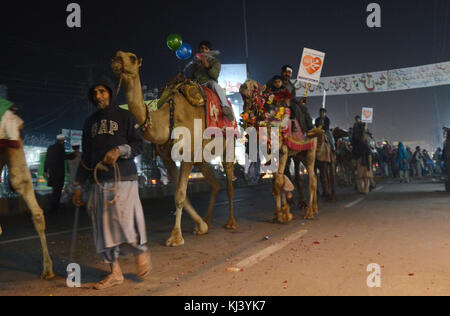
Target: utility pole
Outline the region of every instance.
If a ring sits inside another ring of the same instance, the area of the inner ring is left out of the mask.
[[[246,65],[247,73],[247,79],[250,79],[249,57],[248,38],[247,18],[246,0],[243,0],[243,6],[244,24],[245,43]]]

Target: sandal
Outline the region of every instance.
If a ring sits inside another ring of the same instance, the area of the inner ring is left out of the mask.
[[[104,280],[94,285],[94,289],[97,290],[103,290],[111,288],[117,286],[121,285],[124,283],[124,279],[123,277],[119,278],[111,274]]]
[[[147,277],[148,277],[152,269],[152,266],[150,256],[148,252],[136,256],[136,263],[137,271],[136,276],[139,280],[143,280]]]

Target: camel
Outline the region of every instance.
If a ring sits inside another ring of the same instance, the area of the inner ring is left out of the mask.
[[[323,190],[323,194],[327,201],[332,201],[336,199],[335,186],[336,157],[331,148],[330,142],[327,135],[323,134],[322,136],[318,137],[318,143],[316,156],[316,160],[317,168],[319,169],[322,188]]]
[[[173,145],[171,138],[172,126],[188,128],[194,138],[194,120],[199,118],[202,122],[202,136],[205,129],[205,108],[191,105],[179,90],[175,91],[159,109],[151,110],[145,105],[143,97],[140,76],[140,70],[143,60],[132,53],[119,51],[112,61],[112,69],[123,85],[129,109],[136,117],[143,130],[143,137],[155,146],[167,169],[170,180],[176,187],[175,201],[176,207],[176,217],[175,226],[170,237],[165,244],[169,247],[176,247],[184,245],[184,240],[181,229],[181,220],[183,208],[190,215],[196,224],[194,234],[199,235],[207,234],[211,223],[212,213],[217,196],[220,190],[220,185],[210,165],[205,162],[199,163],[181,162],[180,173],[171,156]],[[191,171],[194,165],[198,167],[211,187],[210,200],[206,217],[202,219],[194,209],[187,196],[187,188]],[[234,193],[233,182],[234,162],[223,162],[226,174],[229,203],[229,220],[224,228],[232,230],[237,229],[238,225],[234,217],[233,197]],[[232,144],[224,144],[223,152],[229,146],[233,146],[234,154],[234,140]],[[202,149],[210,142],[204,141]],[[191,139],[192,148],[195,142]],[[194,153],[193,147],[190,152]]]
[[[354,184],[354,169],[352,157],[352,153],[351,144],[343,138],[349,137],[349,133],[339,128],[336,128],[332,131],[335,138],[337,151],[336,156],[337,164],[339,168],[343,175],[343,180],[346,185],[350,185]]]
[[[372,153],[371,144],[372,138],[365,128],[358,133],[354,130],[353,143],[353,155],[356,161],[356,183],[358,192],[365,195],[369,194],[371,188],[376,186],[375,182],[373,178],[372,161]]]
[[[313,144],[312,149],[305,151],[297,152],[290,149],[284,144],[283,137],[280,135],[280,154],[278,171],[273,182],[273,187],[272,191],[276,201],[276,220],[281,223],[287,223],[292,221],[293,216],[290,210],[290,206],[284,194],[282,194],[285,181],[285,171],[289,157],[294,157],[296,168],[296,181],[298,186],[301,187],[301,182],[299,170],[300,161],[306,166],[309,177],[309,189],[310,197],[306,212],[305,219],[314,219],[318,212],[317,189],[317,177],[315,173],[315,168],[317,145],[317,137],[323,133],[323,129],[313,131],[317,134],[310,134]],[[245,104],[245,108],[252,107],[254,101],[253,98],[255,91],[262,92],[266,89],[255,81],[249,79],[241,86],[240,91]],[[305,203],[302,196],[301,189],[299,189],[301,203]]]
[[[46,225],[43,211],[37,202],[30,173],[26,161],[23,147],[23,143],[20,139],[19,144],[19,148],[4,148],[0,149],[0,170],[3,170],[3,166],[7,166],[10,176],[11,185],[16,192],[22,196],[32,214],[32,218],[35,228],[39,235],[41,243],[43,255],[43,271],[41,275],[41,279],[50,280],[54,278],[53,267],[52,261],[50,257],[45,234]],[[0,236],[2,233],[2,229],[0,225]]]

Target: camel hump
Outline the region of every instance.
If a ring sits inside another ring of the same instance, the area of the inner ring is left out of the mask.
[[[179,90],[181,92],[191,105],[198,107],[204,107],[206,104],[206,97],[202,87],[197,83],[189,80],[188,80],[183,83],[183,84]]]

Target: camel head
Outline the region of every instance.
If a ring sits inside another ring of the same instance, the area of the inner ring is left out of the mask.
[[[241,95],[245,103],[248,104],[252,103],[254,101],[252,100],[256,95],[258,96],[262,96],[263,92],[266,90],[266,86],[262,86],[256,81],[249,79],[245,82],[245,83],[241,85],[239,92]]]
[[[141,65],[142,67],[143,58],[138,59],[138,58],[135,54],[126,52],[118,51],[115,56],[112,60],[111,66],[114,73],[117,77],[125,77],[134,78],[138,76]]]

